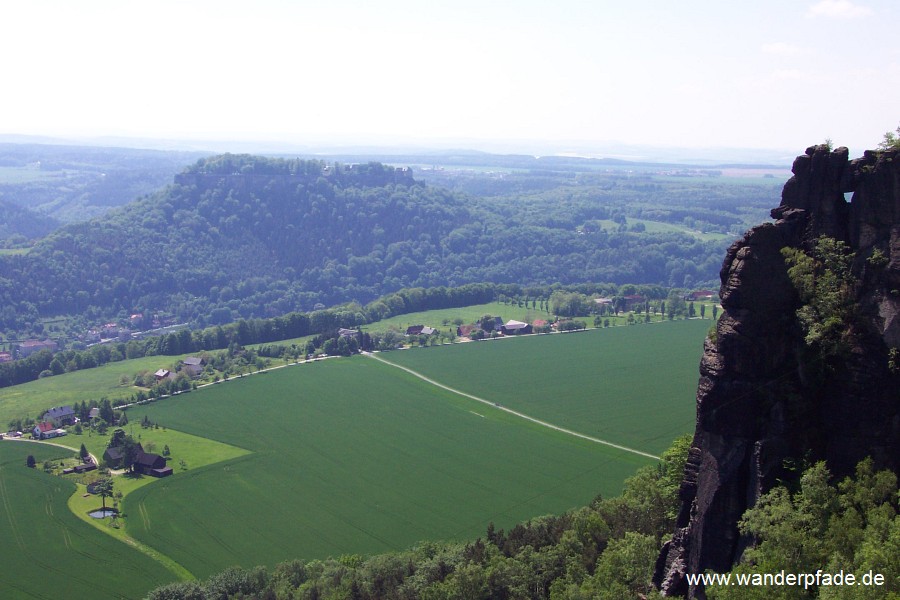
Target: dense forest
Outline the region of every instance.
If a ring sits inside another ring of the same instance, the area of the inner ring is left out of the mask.
[[[59,222],[53,218],[3,199],[0,195],[0,239],[8,245],[14,246],[27,240],[42,237],[50,233],[59,226]]]
[[[75,314],[90,320],[122,318],[135,311],[162,311],[199,327],[356,301],[364,303],[401,288],[451,286],[485,281],[523,285],[593,282],[650,284],[691,287],[714,283],[730,234],[771,204],[770,185],[707,184],[702,180],[673,181],[618,174],[527,173],[498,179],[493,175],[458,179],[460,192],[428,184],[412,176],[412,170],[374,163],[360,164],[225,155],[201,160],[175,178],[171,186],[90,221],[68,225],[37,242],[27,253],[0,256],[0,328],[28,334],[43,317]],[[677,224],[676,228],[653,230],[634,218]]]

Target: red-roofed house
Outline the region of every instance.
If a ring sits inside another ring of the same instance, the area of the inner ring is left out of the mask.
[[[53,438],[58,436],[56,425],[43,421],[36,424],[32,431],[33,438],[41,440]]]

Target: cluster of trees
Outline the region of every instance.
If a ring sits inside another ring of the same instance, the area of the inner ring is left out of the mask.
[[[536,518],[505,532],[490,525],[485,536],[469,543],[424,542],[409,550],[366,557],[348,555],[326,560],[284,562],[270,571],[260,566],[252,569],[230,568],[204,581],[181,582],[163,586],[149,593],[148,600],[171,600],[254,597],[272,600],[338,598],[355,600],[520,598],[524,599],[617,600],[624,598],[657,597],[650,582],[662,542],[671,535],[679,505],[678,494],[690,440],[679,438],[657,466],[644,468],[626,482],[621,497],[595,500],[588,506],[561,515]],[[767,494],[744,516],[743,531],[757,539],[735,571],[812,573],[824,568],[862,573],[873,570],[883,575],[885,584],[879,587],[825,588],[722,587],[708,590],[710,598],[891,598],[900,591],[900,521],[898,513],[896,476],[888,472],[873,472],[870,461],[860,463],[856,478],[833,484],[823,464],[812,465],[802,476],[796,490],[781,485]]]
[[[484,304],[499,298],[528,298],[534,304],[539,299],[552,308],[549,298],[566,290],[581,294],[608,292],[622,294],[640,292],[656,295],[665,294],[665,289],[658,286],[644,286],[604,284],[584,284],[563,287],[559,284],[527,287],[515,284],[474,283],[457,287],[409,288],[390,293],[363,306],[355,302],[328,309],[315,310],[309,313],[293,312],[272,318],[241,319],[235,322],[194,330],[184,329],[160,336],[111,344],[96,345],[84,350],[67,350],[54,354],[44,350],[20,360],[0,364],[0,387],[15,385],[40,378],[103,365],[110,362],[156,355],[176,355],[228,348],[232,345],[265,344],[291,338],[322,334],[334,338],[339,327],[350,329],[397,315],[428,310]],[[380,339],[365,348],[379,347]]]
[[[715,279],[727,241],[704,241],[687,234],[592,229],[589,223],[611,216],[609,204],[640,194],[645,210],[665,196],[674,203],[705,202],[756,206],[758,194],[770,205],[773,192],[723,185],[719,194],[695,196],[696,188],[669,190],[666,183],[610,182],[589,177],[555,180],[555,187],[523,194],[464,199],[460,194],[421,184],[405,173],[377,164],[346,166],[315,161],[291,161],[243,156],[226,156],[202,161],[177,178],[177,184],[92,221],[64,227],[37,243],[27,255],[0,256],[0,327],[12,332],[27,329],[43,316],[73,313],[98,320],[138,311],[164,311],[196,326],[223,324],[242,318],[260,318],[355,300],[363,303],[405,287],[452,287],[482,281],[532,286],[555,280],[567,285],[588,281],[688,286]],[[148,266],[147,256],[167,257]]]
[[[805,334],[806,343],[819,349],[827,356],[847,352],[856,309],[855,302],[855,286],[857,280],[851,269],[854,256],[845,243],[826,236],[820,236],[809,253],[797,248],[786,247],[781,250],[788,268],[788,275],[803,304],[796,314]],[[888,262],[877,250],[884,260],[868,260],[874,267],[879,261],[883,267]]]
[[[812,586],[809,590],[801,588],[774,588],[770,586],[716,586],[707,590],[709,599],[768,600],[772,598],[823,598],[860,599],[897,598],[900,593],[900,506],[897,476],[889,471],[876,472],[869,458],[857,465],[855,477],[834,482],[824,462],[809,466],[795,485],[777,487],[761,497],[755,506],[746,512],[740,524],[741,532],[756,539],[757,543],[745,552],[739,565],[733,569],[733,574],[748,575],[785,572],[790,573],[853,573],[857,581],[862,581],[862,574],[880,575],[883,585]]]

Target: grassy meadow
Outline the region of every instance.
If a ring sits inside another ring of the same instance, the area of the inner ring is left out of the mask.
[[[538,309],[527,308],[509,305],[497,302],[458,308],[439,309],[409,314],[399,315],[365,326],[366,331],[384,331],[394,327],[404,333],[406,328],[412,325],[427,325],[445,331],[451,329],[455,331],[456,327],[453,323],[453,319],[460,319],[467,324],[474,323],[485,315],[501,316],[505,322],[511,319],[528,322],[538,319],[548,320],[552,318],[549,314]],[[448,325],[442,324],[446,320]]]
[[[198,390],[175,402],[164,401],[130,410],[130,419],[140,419],[143,414],[167,426],[252,450],[253,454],[188,472],[136,490],[125,499],[129,535],[171,557],[199,577],[232,565],[273,564],[291,558],[311,558],[401,549],[423,539],[469,539],[482,534],[491,520],[504,529],[532,516],[560,512],[588,502],[598,494],[617,495],[625,478],[650,460],[544,428],[438,388],[390,366],[360,356],[289,367]]]
[[[77,371],[0,389],[0,427],[5,427],[10,420],[29,416],[36,418],[39,412],[53,406],[70,405],[80,401],[98,400],[104,396],[110,399],[127,398],[138,390],[130,384],[133,376],[140,371],[153,371],[173,365],[187,354],[178,356],[153,356],[110,363],[96,368]],[[122,385],[119,379],[124,375],[128,377],[128,385]]]
[[[175,576],[158,562],[150,560],[138,551],[98,531],[75,516],[67,506],[67,501],[75,490],[75,484],[25,466],[26,455],[34,455],[38,463],[66,455],[67,451],[49,446],[22,442],[2,441],[0,445],[0,540],[0,597],[7,599],[62,598],[142,598],[152,588],[175,580]]]

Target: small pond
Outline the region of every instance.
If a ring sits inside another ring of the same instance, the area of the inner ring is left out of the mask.
[[[116,509],[110,508],[100,509],[88,513],[91,518],[101,519],[107,517],[116,515],[117,512]]]

